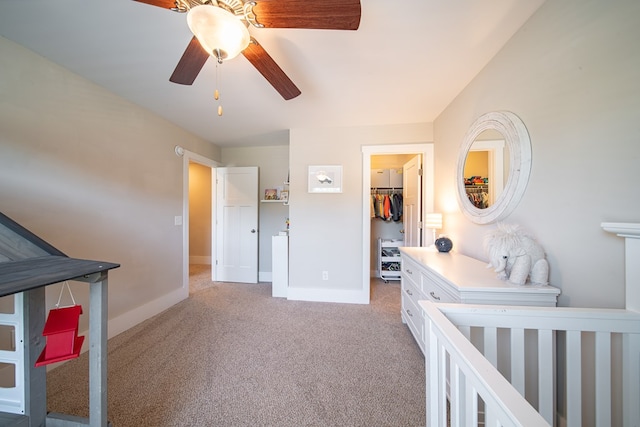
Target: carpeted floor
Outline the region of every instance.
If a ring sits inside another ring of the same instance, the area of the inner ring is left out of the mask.
[[[210,282],[206,266],[204,273],[196,274],[189,299],[109,340],[108,357],[108,417],[115,427],[174,426],[375,426],[411,427],[425,424],[424,358],[406,326],[400,322],[400,282],[383,283],[375,280],[372,284],[372,300],[370,305],[300,302],[271,297],[271,283],[249,284]],[[47,392],[49,411],[88,417],[88,362],[86,354],[47,373]]]

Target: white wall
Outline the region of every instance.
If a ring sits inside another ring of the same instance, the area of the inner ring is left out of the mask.
[[[433,130],[431,124],[407,124],[402,125],[332,128],[292,129],[290,139],[291,191],[290,217],[291,221],[290,240],[290,265],[289,292],[297,299],[318,299],[328,301],[347,301],[363,287],[363,256],[369,257],[369,253],[362,253],[363,236],[362,227],[362,145],[372,145],[426,143],[433,140]],[[308,193],[308,165],[343,165],[343,194],[324,194]],[[328,271],[328,280],[322,280],[322,271]]]
[[[506,221],[519,224],[532,233],[546,249],[551,268],[550,283],[562,289],[560,304],[565,306],[622,307],[624,299],[623,240],[600,229],[600,222],[640,221],[640,209],[637,170],[640,159],[640,21],[640,2],[630,0],[600,1],[567,0],[546,2],[434,123],[436,147],[436,209],[445,212],[443,232],[449,234],[458,251],[486,260],[482,247],[483,235],[493,227],[474,225],[463,216],[456,205],[454,179],[458,150],[467,129],[478,116],[491,110],[510,110],[522,118],[531,136],[533,159],[530,181],[523,200]]]
[[[110,335],[117,333],[185,298],[189,294],[182,282],[182,227],[174,225],[174,217],[183,215],[182,194],[183,159],[174,153],[174,146],[179,145],[213,159],[220,157],[217,147],[120,98],[0,36],[0,210],[71,257],[101,260],[122,264],[121,268],[111,272],[109,279],[109,303]],[[72,283],[77,302],[88,306],[88,291],[86,284]],[[50,286],[47,295],[49,309],[57,296],[58,286]],[[86,316],[82,317],[81,329],[86,329]]]

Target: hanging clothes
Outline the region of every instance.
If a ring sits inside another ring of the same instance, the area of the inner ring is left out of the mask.
[[[468,199],[476,208],[483,209],[489,207],[489,195],[487,190],[483,188],[478,188],[470,187],[472,188],[467,187],[466,190]]]
[[[392,217],[393,221],[397,222],[401,220],[403,212],[403,198],[402,194],[398,193],[394,193],[392,196]]]
[[[396,222],[401,221],[402,217],[402,206],[403,200],[401,192],[391,189],[372,189],[371,200],[371,218],[378,218],[386,221],[390,221],[392,220]]]
[[[388,221],[391,217],[391,201],[389,195],[387,194],[388,195],[384,195],[384,219]]]

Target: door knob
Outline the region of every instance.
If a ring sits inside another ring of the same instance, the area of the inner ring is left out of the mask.
[[[251,229],[251,233],[256,233],[256,230],[255,229]]]

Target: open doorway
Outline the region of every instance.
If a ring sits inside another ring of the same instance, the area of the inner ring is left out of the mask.
[[[372,269],[372,247],[374,243],[372,239],[371,216],[371,186],[372,163],[373,156],[406,156],[410,158],[416,155],[421,155],[423,164],[421,180],[422,198],[420,211],[423,216],[427,212],[434,212],[434,152],[432,143],[423,143],[419,144],[404,144],[363,146],[363,163],[362,167],[363,173],[362,201],[363,210],[362,214],[363,234],[362,250],[363,258],[362,272],[363,278],[362,289],[370,300],[370,282],[376,269]],[[425,230],[421,229],[421,241],[426,242]],[[421,216],[417,221],[424,222]]]
[[[212,282],[212,268],[211,264],[212,256],[212,168],[192,161],[189,164],[189,215],[188,220],[189,228],[189,294],[193,293],[211,286]]]
[[[415,157],[422,157],[418,154],[394,154],[390,155],[371,155],[371,182],[370,186],[372,212],[371,217],[370,255],[371,277],[379,278],[386,283],[399,280],[400,276],[398,247],[405,245],[405,229],[407,225],[403,214],[404,208],[404,165]]]
[[[213,217],[211,210],[212,202],[212,177],[215,173],[215,168],[220,166],[218,162],[176,146],[176,153],[183,156],[183,257],[182,261],[183,281],[183,290],[185,298],[190,294],[190,265],[193,263],[201,265],[209,265],[208,272],[200,272],[203,281],[208,283],[213,279],[212,270],[210,266],[212,257],[210,240],[214,238],[212,229]],[[197,199],[202,197],[206,198],[209,208],[202,206],[203,201]],[[208,251],[200,248],[208,241]],[[191,193],[192,187],[198,188],[197,192]],[[192,250],[192,239],[197,249]],[[208,183],[201,182],[208,177]],[[209,191],[205,194],[205,190]]]

